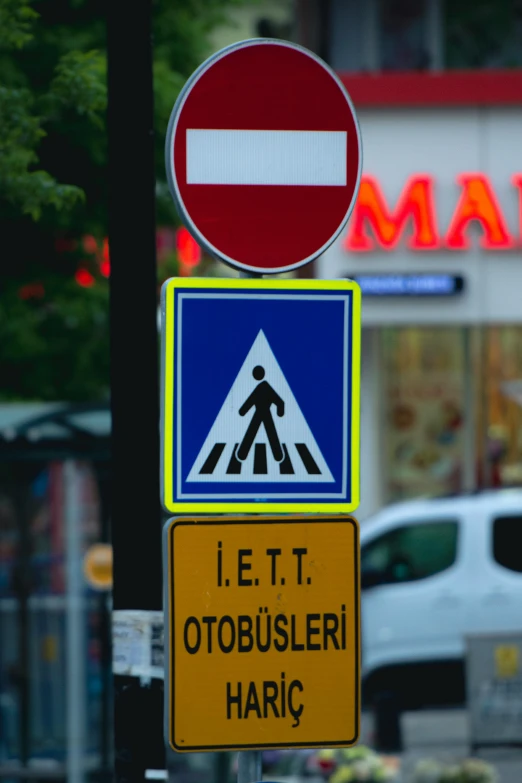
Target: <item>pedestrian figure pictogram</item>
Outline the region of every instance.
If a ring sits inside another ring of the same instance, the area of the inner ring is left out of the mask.
[[[306,420],[264,333],[261,329],[255,340],[187,477],[188,482],[210,481],[215,482],[333,482],[333,477]]]
[[[252,371],[253,378],[260,382],[239,410],[239,415],[244,416],[253,406],[255,411],[247,430],[244,438],[236,453],[237,459],[241,461],[246,460],[259,429],[263,424],[265,429],[274,459],[278,462],[282,462],[284,455],[272,416],[271,407],[275,404],[278,417],[283,417],[285,409],[284,402],[267,381],[263,380],[265,376],[265,369],[258,364]]]

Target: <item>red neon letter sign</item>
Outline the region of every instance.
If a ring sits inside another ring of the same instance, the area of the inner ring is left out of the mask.
[[[370,176],[362,177],[360,190],[344,245],[345,249],[353,251],[368,251],[375,248],[375,242],[365,231],[365,220],[371,225],[377,244],[388,250],[395,248],[399,242],[409,218],[412,219],[413,231],[408,241],[408,248],[415,250],[436,249],[439,245],[437,231],[435,207],[433,197],[433,178],[428,175],[418,175],[408,179],[394,211],[389,211],[377,180]]]
[[[463,189],[446,235],[446,245],[452,249],[467,249],[471,246],[466,231],[470,221],[478,221],[482,226],[483,234],[480,240],[480,247],[487,249],[506,249],[514,247],[514,240],[509,232],[497,200],[488,178],[480,174],[462,174],[457,177],[457,181]]]

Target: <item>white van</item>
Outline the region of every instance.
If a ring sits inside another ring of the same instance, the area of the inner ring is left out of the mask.
[[[384,691],[396,693],[404,707],[412,708],[426,704],[459,703],[464,702],[464,664],[465,636],[471,632],[522,631],[522,489],[485,491],[470,495],[439,499],[408,501],[387,507],[361,524],[362,651],[363,698],[368,703]]]

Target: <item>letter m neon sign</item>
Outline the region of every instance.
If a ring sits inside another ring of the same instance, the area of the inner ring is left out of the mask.
[[[345,248],[351,251],[366,251],[374,249],[375,245],[388,250],[395,248],[399,242],[407,226],[411,226],[411,233],[406,244],[410,249],[419,250],[434,249],[440,246],[433,195],[433,179],[428,175],[415,175],[408,179],[401,193],[395,209],[389,209],[379,184],[373,176],[363,176],[357,201],[344,244]],[[367,229],[372,228],[372,235]]]

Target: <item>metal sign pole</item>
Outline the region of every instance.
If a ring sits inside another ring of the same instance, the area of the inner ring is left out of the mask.
[[[115,780],[127,783],[143,783],[148,769],[165,769],[165,755],[162,737],[163,694],[160,680],[136,676],[130,663],[141,655],[141,636],[135,629],[135,616],[138,611],[145,627],[162,606],[161,542],[161,514],[158,495],[159,473],[159,388],[155,219],[155,191],[151,0],[142,0],[124,8],[116,2],[107,2],[108,56],[109,244],[111,265],[110,288],[112,455],[111,478],[111,530],[113,549],[113,608],[118,614],[118,625],[127,635],[127,646],[122,650],[127,667],[114,675],[114,706]],[[122,652],[115,649],[115,660],[120,660]]]
[[[261,781],[262,773],[262,755],[261,751],[240,751],[238,754],[238,783],[256,783],[257,781]]]
[[[240,751],[238,754],[238,783],[256,783],[262,779],[262,751]],[[240,272],[238,277],[245,278],[260,278],[263,276],[257,274],[245,272]]]
[[[81,537],[82,525],[80,507],[79,477],[76,464],[69,459],[64,465],[65,493],[66,559],[67,594],[66,603],[67,630],[66,634],[67,652],[67,689],[66,693],[67,715],[67,775],[69,783],[83,783],[85,776],[84,766],[85,720],[86,702],[85,695],[85,654],[84,623],[83,576],[81,571],[82,543]]]

